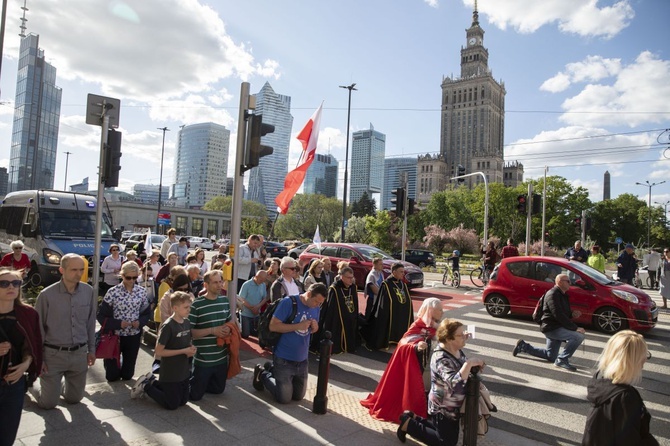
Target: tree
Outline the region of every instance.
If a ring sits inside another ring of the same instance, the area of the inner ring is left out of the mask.
[[[377,213],[376,217],[370,216],[365,216],[366,229],[370,236],[370,244],[388,252],[392,252],[400,249],[400,238],[397,234],[397,229],[394,223],[389,212],[384,210]]]
[[[615,244],[616,237],[621,237],[625,243],[632,243],[637,244],[638,240],[646,240],[647,207],[645,202],[632,194],[626,193],[612,199],[599,202],[595,204],[590,214],[592,221],[592,228],[589,234],[590,238],[604,247],[609,247]]]
[[[368,195],[367,191],[365,191],[359,200],[350,204],[349,215],[354,216],[363,217],[369,215],[373,216],[376,214],[377,210],[375,201]]]
[[[336,198],[315,194],[297,194],[292,201],[287,214],[279,216],[276,222],[274,231],[278,239],[306,239],[311,240],[318,224],[322,240],[333,240],[341,225],[342,202]]]
[[[241,231],[240,237],[245,238],[252,234],[267,234],[269,230],[269,220],[267,216],[267,209],[263,204],[253,201],[242,199],[242,206]],[[232,196],[220,196],[212,199],[203,206],[204,210],[232,214]]]
[[[347,242],[354,243],[358,243],[369,244],[370,240],[370,235],[367,231],[366,226],[366,218],[362,216],[360,217],[353,216],[348,219],[348,223],[345,234],[346,234]]]

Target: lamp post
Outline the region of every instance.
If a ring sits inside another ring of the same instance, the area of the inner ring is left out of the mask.
[[[650,233],[651,213],[651,190],[653,186],[662,184],[666,182],[665,180],[657,183],[650,183],[647,179],[644,183],[637,182],[634,184],[638,185],[648,187],[648,220],[647,243],[647,248],[650,248]]]
[[[350,84],[352,85],[346,86],[338,86],[348,90],[348,105],[347,128],[347,136],[345,154],[344,188],[343,191],[343,206],[341,226],[341,242],[345,242],[345,223],[346,219],[348,175],[348,160],[349,142],[350,122],[351,100],[351,96],[352,90],[357,90],[355,87],[355,83]]]
[[[162,198],[162,185],[163,165],[164,157],[165,141],[165,137],[166,131],[170,130],[166,127],[161,128],[157,128],[163,132],[162,142],[161,159],[160,167],[159,186],[159,190],[157,212],[157,219],[156,232],[160,234],[161,233],[159,229],[160,227],[159,223],[160,219],[161,204]]]
[[[70,154],[71,156],[72,152],[67,151],[63,153],[67,154],[66,155],[66,160],[65,175],[64,186],[63,191],[67,191],[67,176],[68,172],[69,156]]]
[[[666,219],[666,226],[667,224],[667,220],[668,204],[670,204],[670,200],[669,200],[664,203],[656,202],[654,202],[654,203],[664,207],[664,219]]]

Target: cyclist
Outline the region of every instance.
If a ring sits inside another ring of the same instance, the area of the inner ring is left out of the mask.
[[[495,248],[495,245],[493,241],[490,241],[487,246],[485,251],[484,249],[481,254],[484,254],[484,268],[486,272],[485,276],[488,277],[493,270],[495,266],[498,261],[498,254]]]
[[[460,254],[459,250],[454,250],[451,257],[450,257],[445,260],[453,262],[451,263],[452,275],[454,271],[455,272],[460,271],[459,261],[460,255]]]

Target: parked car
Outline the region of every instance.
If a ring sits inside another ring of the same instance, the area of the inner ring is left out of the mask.
[[[570,279],[571,285],[568,291],[571,309],[582,314],[573,320],[579,325],[592,325],[599,330],[609,334],[628,328],[638,331],[649,330],[656,325],[659,311],[654,301],[644,292],[632,286],[617,282],[584,264],[562,258],[533,256],[504,258],[491,274],[490,280],[483,293],[482,299],[488,313],[495,317],[503,317],[509,313],[525,315],[531,315],[540,297],[555,285],[555,277],[559,274],[567,274]]]
[[[131,231],[122,231],[121,234],[120,242],[122,243],[126,243],[124,242],[134,233]]]
[[[225,239],[220,239],[215,241],[213,244],[213,248],[214,250],[218,250],[221,245],[229,245],[230,240],[223,238]]]
[[[125,250],[127,251],[133,249],[139,242],[143,242],[146,238],[146,234],[142,233],[133,233],[125,242]],[[152,234],[151,239],[152,249],[156,249],[160,250],[163,242],[167,237],[163,235],[156,234]]]
[[[435,266],[435,256],[431,251],[418,249],[407,249],[405,253],[405,261],[409,262],[422,268],[429,266]],[[397,259],[402,259],[402,252],[395,252],[392,256]]]
[[[637,288],[647,288],[651,289],[651,279],[649,276],[648,266],[645,265],[637,269],[637,273],[635,277],[634,284]],[[619,279],[618,274],[619,273],[615,272],[612,275],[612,279],[616,281],[620,280]]]
[[[288,255],[294,259],[298,259],[300,255],[306,249],[311,245],[309,244],[302,244],[293,248],[288,250]]]
[[[372,267],[372,263],[373,259],[379,257],[383,259],[383,273],[385,278],[390,274],[392,265],[397,262],[403,263],[405,270],[405,281],[409,288],[423,287],[424,277],[423,272],[416,266],[408,262],[401,262],[378,248],[369,245],[361,244],[337,243],[322,243],[320,251],[316,244],[309,245],[307,249],[299,256],[300,264],[304,266],[308,264],[311,259],[327,257],[331,258],[332,270],[337,273],[337,263],[342,260],[350,262],[349,266],[353,269],[356,283],[359,288],[364,288],[366,278]]]
[[[187,237],[188,243],[190,248],[195,249],[199,248],[205,250],[213,250],[213,243],[211,239],[200,237],[192,236]]]
[[[282,258],[288,254],[288,249],[282,244],[277,242],[271,241],[265,241],[265,247],[267,254],[268,258],[273,257]]]

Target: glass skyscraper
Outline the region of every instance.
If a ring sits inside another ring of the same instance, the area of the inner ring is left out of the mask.
[[[290,112],[291,102],[291,97],[275,93],[267,81],[256,95],[256,103],[255,114],[262,114],[264,123],[274,125],[275,131],[262,137],[261,144],[273,147],[273,154],[260,158],[260,165],[250,170],[248,193],[246,199],[264,204],[268,211],[268,215],[272,217],[277,213],[277,206],[274,200],[283,189],[284,181],[288,171],[288,157],[293,118]]]
[[[308,194],[320,194],[329,197],[337,197],[338,169],[338,161],[331,155],[316,154],[315,158],[306,173],[304,182],[303,193]]]
[[[21,39],[18,67],[14,117],[10,155],[8,192],[35,189],[53,189],[55,172],[62,90],[56,86],[56,68],[45,61],[44,51],[39,48],[39,36],[31,34]]]
[[[177,152],[175,159],[174,180],[172,198],[179,206],[199,208],[217,196],[225,196],[226,192],[227,173],[230,139],[230,132],[225,126],[209,122],[183,126],[179,132]]]
[[[417,166],[419,160],[415,157],[405,157],[401,158],[388,158],[384,160],[384,182],[379,209],[393,209],[391,199],[395,197],[391,192],[394,189],[401,187],[401,176],[406,173],[407,179],[407,198],[411,198],[416,200]]]
[[[352,138],[350,192],[349,204],[359,200],[365,191],[371,199],[373,193],[380,193],[383,185],[385,146],[385,141],[386,135],[375,130],[372,124],[370,124],[370,129],[354,132]]]

